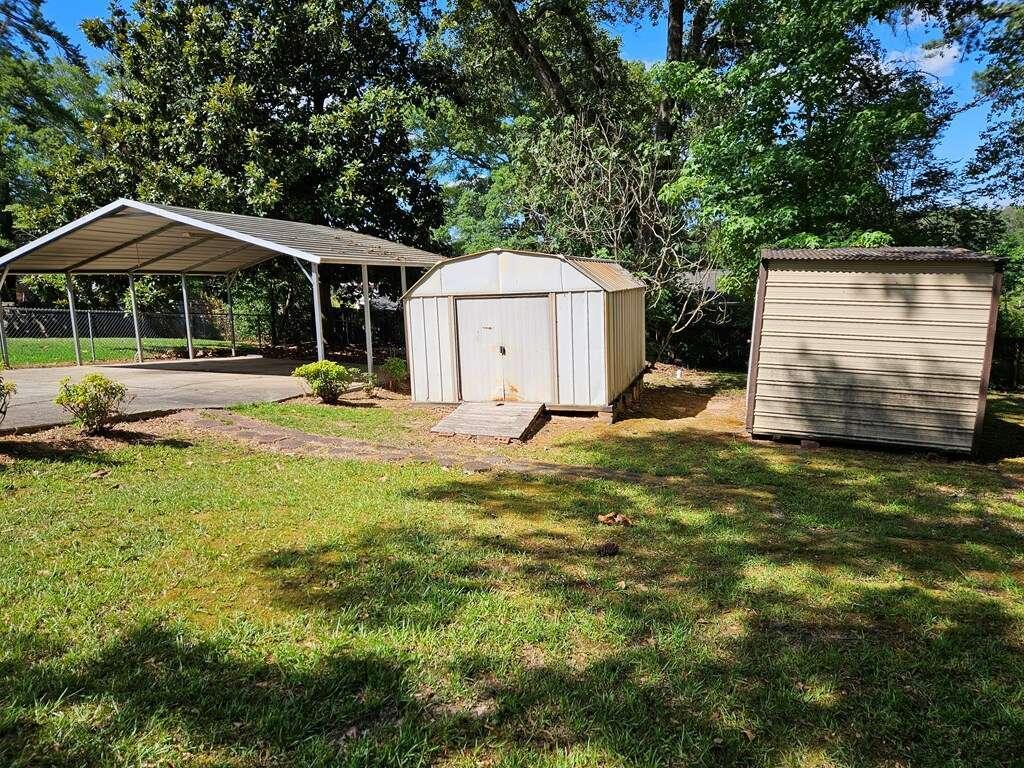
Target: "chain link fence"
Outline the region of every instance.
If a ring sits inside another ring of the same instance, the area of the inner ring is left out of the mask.
[[[76,360],[70,312],[65,309],[3,307],[3,319],[9,363],[13,367],[51,365],[72,363]],[[131,314],[116,310],[80,310],[76,314],[82,362],[130,361],[136,358],[135,330]],[[143,312],[138,314],[144,357],[174,357],[187,355],[185,320],[183,313],[161,313]],[[194,350],[229,350],[231,346],[231,322],[228,313],[194,313],[190,315]],[[269,342],[269,324],[267,318],[258,314],[234,313],[235,346],[247,351],[264,349]]]

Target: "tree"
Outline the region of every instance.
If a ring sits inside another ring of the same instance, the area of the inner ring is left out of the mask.
[[[137,0],[130,13],[115,6],[108,18],[87,20],[83,26],[90,41],[106,52],[107,106],[103,118],[87,121],[87,143],[54,147],[39,175],[41,194],[12,208],[23,237],[41,234],[119,196],[206,209],[266,216],[349,228],[432,250],[442,247],[433,237],[442,219],[441,187],[426,174],[430,156],[417,145],[410,122],[412,112],[428,113],[435,91],[446,83],[442,69],[421,60],[419,34],[400,5],[362,0]],[[308,286],[296,268],[284,272],[272,265],[258,271],[264,281],[290,280],[308,304]],[[325,306],[340,270],[325,269],[322,276]]]
[[[978,193],[1019,203],[1024,201],[1024,3],[1017,0],[1003,0],[999,2],[985,2],[981,0],[949,0],[933,5],[929,9],[945,26],[945,40],[936,41],[935,45],[958,44],[965,57],[974,55],[983,65],[975,80],[979,97],[990,106],[989,124],[983,133],[980,146],[968,168],[969,175],[978,183]]]
[[[702,319],[713,303],[716,288],[709,278],[715,263],[700,222],[693,215],[693,209],[666,200],[661,193],[672,172],[663,160],[672,150],[672,144],[634,133],[645,128],[612,123],[605,118],[588,125],[583,119],[549,120],[542,130],[531,132],[516,150],[520,186],[517,191],[527,218],[536,223],[548,248],[568,255],[616,259],[646,282],[650,337],[660,356],[670,337]]]
[[[915,70],[890,62],[865,25],[889,12],[885,3],[872,8],[841,2],[802,3],[785,0],[752,4],[739,0],[720,8],[721,23],[712,28],[721,40],[706,39],[700,48],[715,53],[705,62],[684,61],[663,65],[656,75],[677,108],[678,129],[682,149],[678,175],[663,193],[678,205],[695,207],[708,228],[721,265],[730,269],[732,285],[743,292],[752,291],[759,248],[805,233],[832,240],[856,241],[872,231],[883,231],[904,240],[914,238],[914,220],[941,200],[953,176],[933,155],[934,145],[951,113],[947,93]]]
[[[89,39],[112,56],[105,69],[110,83],[109,115],[91,128],[96,154],[74,153],[57,157],[50,175],[54,203],[34,211],[20,209],[22,226],[37,232],[107,199],[110,187],[146,200],[349,227],[413,244],[430,246],[441,212],[439,190],[425,175],[427,157],[412,145],[406,118],[410,106],[424,103],[437,80],[434,71],[420,63],[411,34],[400,32],[396,8],[366,0],[208,0],[137,0],[132,15],[115,7],[110,18],[85,22]],[[98,188],[103,196],[84,205],[88,188]]]
[[[47,61],[51,47],[56,48],[61,55],[74,65],[84,69],[84,60],[78,47],[43,14],[42,10],[43,0],[0,0],[0,54],[16,58],[32,58]]]

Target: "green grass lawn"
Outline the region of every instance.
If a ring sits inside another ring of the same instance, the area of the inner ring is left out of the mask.
[[[373,399],[360,398],[351,405],[329,405],[317,403],[260,403],[239,405],[232,409],[247,416],[280,426],[293,428],[319,435],[346,437],[384,443],[392,443],[410,439],[412,431],[426,429],[435,422],[432,409],[411,407],[402,409],[386,408]]]
[[[31,338],[17,337],[8,339],[10,362],[13,368],[75,363],[74,342],[69,338]],[[136,351],[135,338],[96,338],[93,343],[87,337],[81,339],[81,351],[83,362],[92,362],[95,354],[95,362],[127,361],[134,358]],[[187,348],[184,338],[143,338],[143,350],[156,354],[176,353],[184,355]],[[229,348],[231,343],[222,340],[194,339],[194,348]]]
[[[809,452],[704,435],[681,447],[684,471],[667,486],[467,474],[430,465],[390,465],[288,457],[192,438],[61,446],[50,440],[6,439],[0,534],[0,766],[285,766],[1012,765],[1024,752],[1024,500],[1010,461],[990,466],[941,459],[829,450]],[[629,449],[669,470],[662,445],[636,442]],[[633,527],[601,527],[594,518],[612,510],[630,516]],[[607,540],[619,544],[618,557],[601,557],[595,549]]]

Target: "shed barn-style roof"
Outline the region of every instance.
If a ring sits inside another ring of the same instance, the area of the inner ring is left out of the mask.
[[[577,257],[569,257],[559,254],[500,248],[493,248],[439,261],[432,265],[412,287],[406,292],[405,297],[412,295],[419,287],[429,282],[433,274],[443,267],[483,257],[489,254],[509,254],[561,261],[568,265],[598,286],[602,290],[610,293],[644,289],[646,286],[617,261]]]
[[[9,268],[11,273],[52,273],[56,272],[162,274],[229,274],[283,254],[316,264],[354,264],[427,267],[441,260],[438,255],[365,234],[320,225],[251,216],[206,211],[120,199],[0,257],[0,268]]]
[[[840,261],[955,261],[998,262],[999,258],[957,247],[937,246],[886,246],[880,247],[801,248],[797,249],[763,249],[761,255],[764,260],[817,260]]]

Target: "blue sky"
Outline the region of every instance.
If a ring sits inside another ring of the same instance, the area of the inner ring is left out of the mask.
[[[955,96],[960,103],[965,104],[973,97],[972,75],[977,67],[976,61],[962,60],[959,50],[947,50],[937,57],[925,57],[921,47],[923,43],[938,36],[936,30],[923,19],[918,18],[894,30],[884,26],[876,27],[875,32],[891,56],[914,61],[925,71],[953,89]],[[88,45],[78,26],[83,19],[106,15],[109,0],[48,0],[44,5],[44,12],[81,47],[86,55],[96,60],[102,53]],[[939,148],[939,154],[946,159],[959,163],[966,161],[977,147],[979,135],[985,124],[986,110],[982,106],[961,114],[950,125]],[[624,27],[617,30],[622,39],[624,56],[650,63],[660,60],[664,57],[665,39],[664,24],[642,26],[638,29]]]

